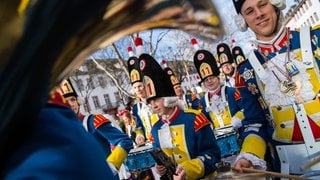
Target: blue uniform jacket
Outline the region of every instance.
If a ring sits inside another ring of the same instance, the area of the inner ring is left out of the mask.
[[[232,87],[225,86],[225,91],[226,99],[228,103],[229,110],[232,118],[235,114],[243,109],[242,99],[243,98],[239,97],[241,99],[236,99],[236,89]],[[207,118],[213,122],[209,114],[210,113],[206,111],[206,107],[205,96],[204,96],[200,99],[200,103],[202,107],[203,107],[202,112]]]
[[[201,113],[197,115],[193,113],[187,113],[177,108],[176,109],[175,113],[172,117],[172,119],[169,119],[171,123],[169,124],[172,134],[176,134],[173,138],[174,143],[177,143],[175,148],[171,151],[176,155],[183,154],[189,154],[190,159],[183,159],[183,155],[181,160],[177,159],[178,164],[185,162],[192,162],[188,160],[197,158],[201,159],[203,165],[202,167],[203,175],[207,175],[214,172],[216,169],[215,163],[220,162],[221,157],[221,153],[216,141],[214,134],[210,126],[209,120]],[[163,120],[159,120],[152,128],[152,134],[155,140],[154,147],[160,147],[159,131],[164,124]],[[175,128],[178,129],[175,133]],[[183,134],[179,134],[180,131]],[[187,152],[184,152],[185,148]]]
[[[133,148],[133,141],[128,137],[129,136],[117,128],[113,126],[112,125],[111,121],[104,117],[101,117],[103,115],[91,115],[88,120],[87,122],[88,126],[88,132],[92,134],[98,141],[101,145],[105,153],[106,157],[108,157],[111,153],[111,149],[110,144],[116,146],[121,146],[129,155],[129,151]],[[100,116],[101,118],[99,119]]]
[[[11,157],[4,174],[4,179],[98,179],[104,180],[107,179],[115,179],[110,169],[105,160],[105,156],[99,145],[93,137],[87,133],[80,123],[75,113],[69,108],[56,105],[49,105],[42,109],[38,115],[38,118],[34,120],[31,128],[25,142],[21,146]]]

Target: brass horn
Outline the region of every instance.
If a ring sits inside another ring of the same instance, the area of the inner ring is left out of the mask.
[[[70,71],[81,64],[87,57],[97,50],[129,34],[153,28],[174,28],[198,35],[198,37],[216,39],[222,36],[223,32],[222,23],[216,10],[211,0],[125,0],[56,0],[52,1],[44,0],[0,0],[0,96],[1,101],[0,110],[1,119],[0,124],[0,162],[5,162],[6,157],[15,149],[24,138],[17,134],[24,134],[30,122],[44,104],[49,91]]]
[[[64,43],[63,48],[57,55],[52,71],[50,87],[52,87],[56,82],[64,77],[68,72],[81,64],[83,60],[98,49],[102,48],[127,35],[137,32],[155,28],[170,28],[179,29],[207,39],[216,39],[222,36],[223,32],[222,24],[219,16],[211,0],[194,1],[190,0],[128,0],[118,1],[114,0],[104,4],[105,7],[94,10],[99,14],[86,20],[79,28],[79,29],[67,38]],[[54,3],[44,4],[41,0],[32,1],[28,0],[22,0],[20,3],[16,0],[6,0],[1,2],[0,8],[4,18],[0,18],[0,23],[1,27],[7,27],[1,33],[0,54],[1,60],[6,59],[10,51],[14,46],[14,41],[18,41],[20,36],[24,29],[25,20],[25,16],[28,15],[28,10],[39,8],[45,10],[46,6],[55,6]],[[70,16],[77,20],[79,14],[90,10],[85,7],[80,7],[77,9],[70,9]],[[52,18],[65,18],[58,15],[54,17],[43,18],[44,22],[39,22],[38,27],[25,27],[30,29],[34,29],[45,26],[50,27],[50,24],[44,21],[52,21]],[[61,26],[60,28],[71,28],[65,23],[65,27]],[[61,5],[69,3],[55,3]],[[59,34],[56,34],[56,38],[59,39]],[[87,4],[94,4],[88,1]],[[67,4],[65,11],[68,11]],[[73,22],[69,22],[71,27]],[[62,10],[62,7],[56,11]],[[82,3],[74,3],[80,5]]]

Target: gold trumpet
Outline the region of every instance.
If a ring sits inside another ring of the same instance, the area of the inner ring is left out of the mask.
[[[86,58],[97,50],[125,36],[137,32],[157,28],[170,28],[179,29],[193,34],[200,38],[219,39],[223,34],[222,22],[211,0],[94,0],[0,0],[0,97],[1,101],[0,112],[0,162],[14,149],[22,138],[17,136],[17,132],[23,132],[28,124],[44,104],[50,89],[54,87],[73,69],[80,66]]]

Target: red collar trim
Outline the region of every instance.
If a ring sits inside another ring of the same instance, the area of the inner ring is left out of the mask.
[[[169,122],[172,123],[178,116],[180,112],[180,109],[176,106],[174,109],[173,113],[168,117],[166,121],[163,119],[161,119],[163,123]]]
[[[284,46],[286,45],[288,38],[289,38],[287,34],[290,34],[286,32],[290,30],[287,28],[283,28],[282,32],[278,35],[275,39],[268,42],[258,41],[258,49],[265,54],[267,54],[278,51]]]

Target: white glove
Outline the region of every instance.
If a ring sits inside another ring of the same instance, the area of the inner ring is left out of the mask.
[[[240,128],[242,125],[242,123],[240,119],[236,117],[232,117],[232,123],[231,121],[232,126],[236,129]]]

